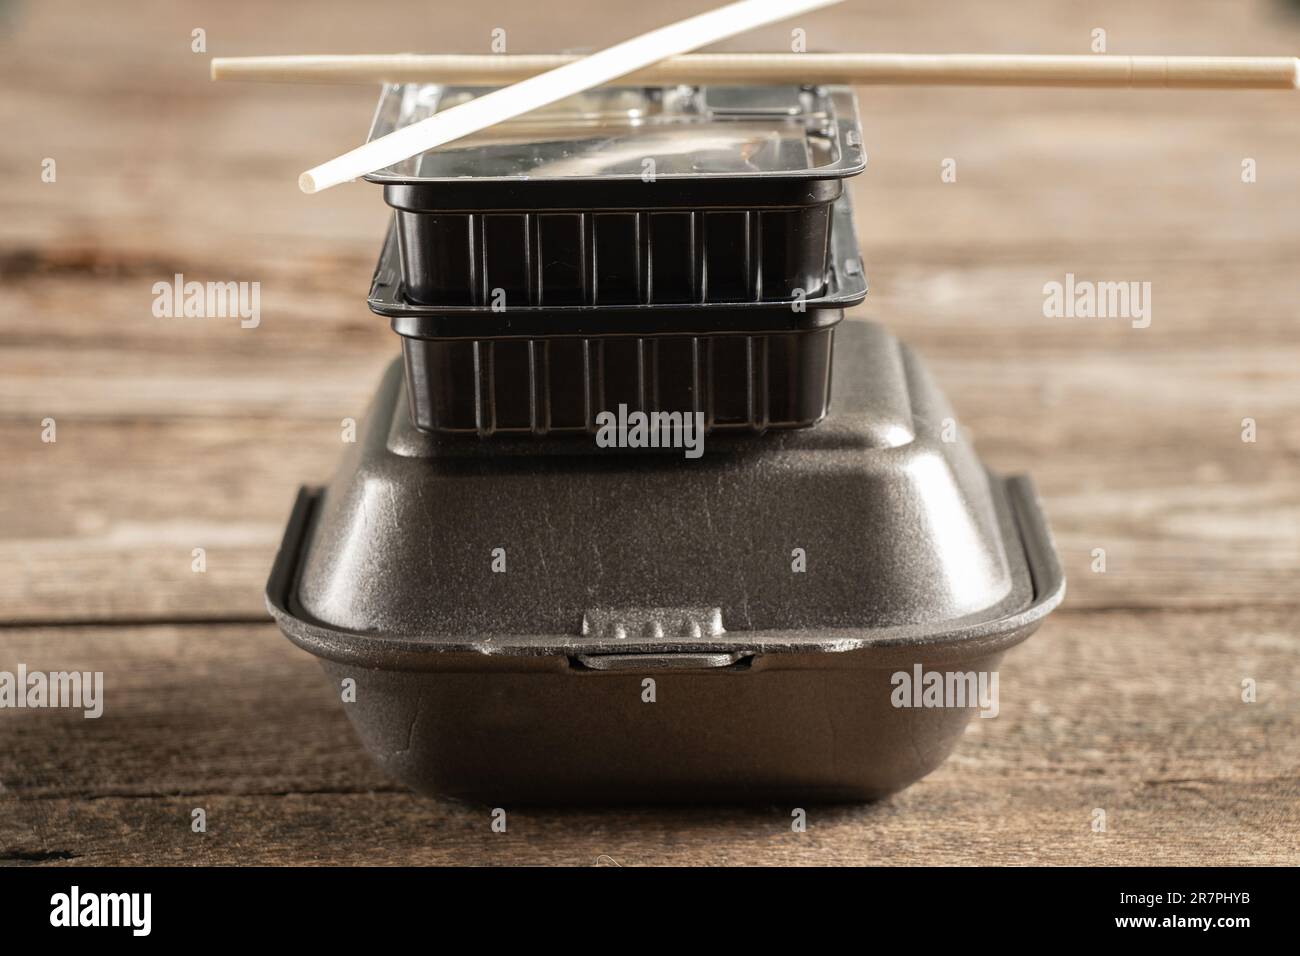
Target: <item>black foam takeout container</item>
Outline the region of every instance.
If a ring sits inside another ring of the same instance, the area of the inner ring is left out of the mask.
[[[439,433],[552,436],[594,430],[597,413],[626,405],[629,411],[702,413],[706,431],[793,428],[814,424],[824,416],[830,399],[833,332],[845,309],[862,302],[867,290],[847,193],[834,203],[829,258],[819,281],[820,294],[799,301],[734,304],[599,306],[516,306],[498,310],[481,306],[434,306],[412,303],[407,295],[395,230],[389,234],[373,279],[369,303],[401,335],[413,418],[417,427]]]
[[[998,477],[985,469],[962,433],[944,430],[956,417],[915,356],[874,323],[842,323],[835,353],[836,405],[818,428],[767,435],[714,435],[699,460],[597,451],[587,436],[543,442],[462,442],[414,428],[398,363],[385,374],[359,439],[328,486],[301,492],[267,587],[268,606],[289,639],[320,658],[331,681],[355,680],[355,699],[343,705],[365,746],[385,770],[418,790],[501,805],[533,801],[810,801],[874,798],[906,786],[942,763],[976,710],[969,706],[910,706],[896,694],[899,673],[995,673],[1005,651],[1031,634],[1062,598],[1065,582],[1029,479]]]
[[[820,294],[826,271],[832,203],[843,193],[843,179],[861,172],[865,164],[856,101],[848,88],[750,87],[605,88],[593,90],[425,153],[365,177],[384,186],[384,198],[394,209],[399,263],[409,301],[433,305],[613,305],[787,300]],[[483,90],[418,84],[386,85],[372,125],[373,139],[470,99]]]

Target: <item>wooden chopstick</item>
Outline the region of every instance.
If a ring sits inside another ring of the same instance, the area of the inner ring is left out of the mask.
[[[1300,89],[1300,59],[1291,57],[1137,56],[1089,55],[809,53],[801,54],[680,54],[617,79],[616,83],[641,84],[705,83],[750,84],[781,83],[840,83],[862,85],[946,85],[1238,89]],[[510,84],[579,61],[580,57],[562,55],[442,55],[397,54],[383,55],[224,57],[211,60],[212,79],[326,83],[413,82],[493,86]]]

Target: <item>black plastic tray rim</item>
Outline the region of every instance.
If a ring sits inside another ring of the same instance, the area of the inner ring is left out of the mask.
[[[800,300],[778,299],[653,303],[535,305],[509,306],[498,311],[483,305],[431,305],[409,301],[405,294],[395,221],[391,222],[372,279],[367,305],[376,314],[390,318],[393,330],[404,337],[424,338],[571,335],[703,333],[710,331],[756,334],[817,328],[836,323],[843,311],[862,303],[870,290],[854,226],[852,201],[847,193],[833,204],[824,283],[820,293]]]

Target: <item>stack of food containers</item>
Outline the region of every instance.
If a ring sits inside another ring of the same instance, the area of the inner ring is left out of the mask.
[[[402,338],[404,362],[389,366],[357,440],[327,487],[302,489],[267,587],[267,604],[288,638],[323,660],[365,745],[385,769],[421,791],[489,802],[622,800],[837,800],[876,797],[907,785],[941,763],[977,706],[996,712],[996,663],[1062,599],[1064,581],[1031,484],[987,472],[918,359],[877,324],[840,320],[867,292],[845,181],[866,163],[854,98],[846,88],[601,88],[373,173],[395,214],[368,300]],[[700,457],[602,445],[600,420],[619,409],[697,422],[709,445]],[[371,133],[376,138],[475,95],[475,90],[404,84],[385,87]],[[946,674],[970,675],[972,700],[932,708],[922,688]]]
[[[760,430],[812,425],[827,412],[834,327],[847,307],[860,303],[867,292],[844,179],[863,171],[865,160],[854,98],[846,88],[600,88],[373,174],[395,212],[368,302],[402,337],[413,414],[418,427],[438,432],[547,435],[590,431],[601,409],[703,412],[707,430]],[[385,88],[371,132],[372,140],[472,97],[473,90],[403,84]]]

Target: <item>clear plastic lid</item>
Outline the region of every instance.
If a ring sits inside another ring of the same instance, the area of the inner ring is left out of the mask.
[[[392,165],[365,178],[379,182],[422,182],[459,179],[535,179],[671,177],[692,178],[809,174],[848,175],[860,171],[862,163],[855,105],[849,90],[787,87],[678,87],[608,87],[591,90]],[[384,87],[370,134],[371,140],[487,93],[485,88],[448,87],[429,84],[398,84]]]

